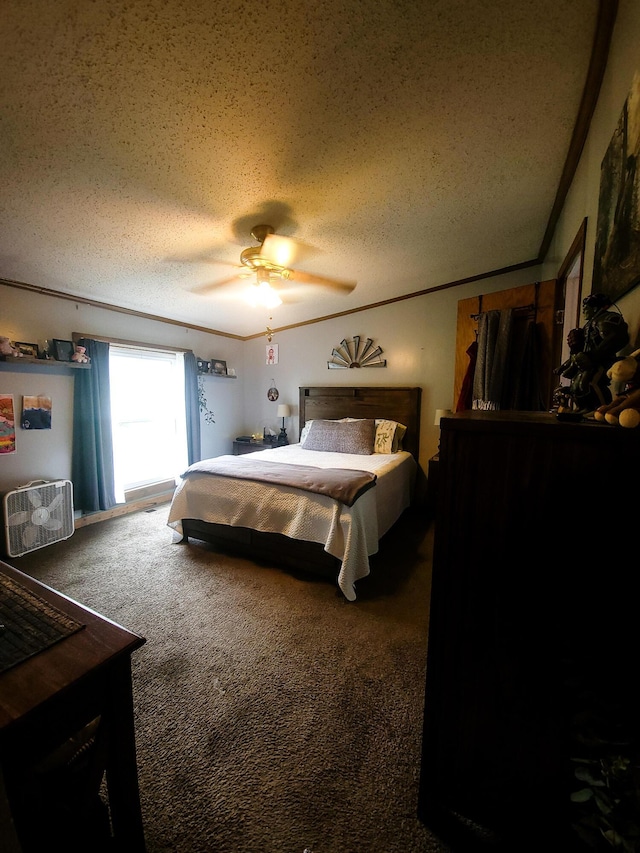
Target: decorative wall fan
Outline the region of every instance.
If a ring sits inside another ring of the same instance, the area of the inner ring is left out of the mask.
[[[234,275],[200,289],[210,290],[225,286],[237,280],[252,279],[251,283],[255,285],[252,295],[256,303],[271,308],[283,302],[280,296],[294,291],[299,292],[299,286],[311,285],[349,294],[356,287],[356,282],[325,277],[293,268],[294,264],[309,251],[310,247],[295,239],[276,234],[272,226],[263,224],[254,226],[250,235],[259,242],[258,246],[249,247],[241,252],[239,269]]]
[[[386,367],[386,359],[380,358],[383,351],[380,346],[374,346],[372,338],[362,341],[359,335],[350,340],[344,339],[332,350],[331,360],[326,363],[329,369],[344,368]]]

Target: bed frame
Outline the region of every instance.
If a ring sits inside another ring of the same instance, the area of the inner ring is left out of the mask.
[[[383,418],[397,421],[408,427],[403,442],[404,449],[411,452],[417,463],[419,458],[421,387],[370,387],[333,386],[329,387],[299,387],[299,432],[308,419],[336,419],[344,417],[365,418]],[[340,565],[339,560],[325,552],[322,544],[291,539],[280,534],[257,531],[247,528],[209,523],[194,519],[182,519],[184,542],[190,537],[207,542],[217,549],[248,557],[257,562],[269,562],[299,571],[308,572],[335,579]]]
[[[306,421],[314,419],[336,419],[344,417],[365,418],[383,418],[397,421],[408,427],[403,442],[404,449],[412,453],[417,463],[419,454],[420,420],[421,388],[391,387],[300,387],[299,392],[299,431],[301,431]]]

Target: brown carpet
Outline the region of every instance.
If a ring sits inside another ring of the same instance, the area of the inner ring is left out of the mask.
[[[218,553],[205,543],[174,544],[167,524],[168,504],[150,512],[141,512],[79,529],[70,539],[8,562],[144,637],[148,642],[132,656],[140,788],[148,853],[443,853],[448,850],[416,817],[427,635],[432,536],[420,518],[403,518],[373,561],[373,574],[358,584],[359,600],[348,604],[333,583]]]

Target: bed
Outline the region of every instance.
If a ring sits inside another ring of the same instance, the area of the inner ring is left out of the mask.
[[[356,600],[356,582],[370,573],[369,557],[378,552],[379,542],[411,504],[417,471],[421,389],[397,387],[305,387],[299,389],[299,432],[302,442],[239,456],[223,456],[191,465],[173,494],[168,520],[176,541],[187,543],[190,538],[205,541],[222,550],[240,553],[259,561],[270,560],[279,565],[332,578],[348,601]],[[388,423],[405,426],[394,435],[393,453],[390,443],[380,442]],[[372,433],[383,452],[365,452]]]

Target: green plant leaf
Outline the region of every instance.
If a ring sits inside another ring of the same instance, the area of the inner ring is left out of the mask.
[[[584,788],[580,790],[572,793],[570,796],[571,801],[576,803],[580,803],[587,802],[592,799],[594,795],[592,790],[588,788]]]
[[[577,768],[574,774],[577,779],[594,786],[604,787],[607,784],[600,778],[596,778],[588,767],[584,768]]]

